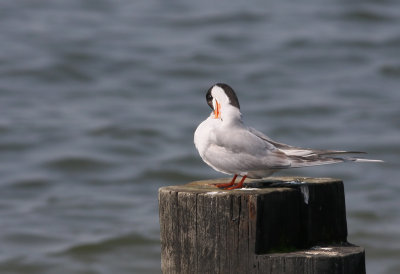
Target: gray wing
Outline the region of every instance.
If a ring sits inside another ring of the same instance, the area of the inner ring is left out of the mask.
[[[272,144],[276,147],[284,152],[288,155],[299,156],[321,155],[349,154],[365,154],[365,152],[355,151],[330,150],[320,150],[308,148],[304,148],[293,146],[292,146],[282,143],[277,142],[273,140],[261,132],[258,131],[253,128],[249,128],[250,133],[251,132],[260,138]]]
[[[350,157],[339,157],[336,155],[357,154],[365,154],[365,152],[355,151],[329,150],[319,150],[307,148],[296,147],[274,141],[264,134],[252,128],[248,130],[261,139],[266,141],[273,145],[285,154],[287,155],[291,163],[291,167],[302,167],[320,165],[330,164],[344,162],[348,161],[367,162],[380,162],[380,160],[363,159]]]
[[[213,166],[216,170],[232,173],[246,172],[259,170],[276,169],[289,168],[291,164],[291,161],[287,155],[269,142],[260,138],[246,128],[236,128],[234,129],[230,129],[230,133],[226,134],[218,129],[216,130],[215,139],[208,148],[205,154],[207,162]]]

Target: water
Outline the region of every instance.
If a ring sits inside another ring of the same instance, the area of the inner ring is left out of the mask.
[[[368,151],[370,157],[386,160],[386,164],[353,164],[311,168],[280,173],[286,175],[335,177],[344,179],[350,241],[366,248],[367,269],[368,273],[400,273],[399,157],[400,149],[400,1],[334,1],[326,2],[311,0],[294,3],[255,1],[196,1],[61,1],[3,0],[0,6],[0,273],[160,273],[160,259],[157,189],[162,186],[182,184],[193,180],[222,177],[202,162],[196,152],[192,140],[195,127],[211,112],[205,102],[205,92],[215,82],[227,82],[237,91],[246,123],[282,142],[309,147]]]

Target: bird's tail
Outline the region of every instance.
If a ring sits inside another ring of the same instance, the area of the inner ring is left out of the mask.
[[[349,158],[346,160],[350,161],[359,162],[384,162],[383,160],[373,159],[357,158]]]
[[[381,160],[350,157],[344,156],[348,154],[364,154],[364,152],[348,151],[331,151],[316,150],[311,153],[304,155],[300,156],[296,155],[287,155],[291,158],[292,163],[291,167],[303,167],[330,164],[345,162],[384,162]],[[345,155],[341,157],[337,155]]]

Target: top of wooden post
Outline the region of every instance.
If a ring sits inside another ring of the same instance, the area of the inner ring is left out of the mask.
[[[194,216],[206,208],[211,212],[223,216],[232,212],[238,207],[243,215],[246,210],[249,217],[243,217],[243,222],[251,222],[255,237],[254,241],[256,254],[263,254],[281,250],[294,250],[298,248],[305,248],[321,244],[343,243],[347,241],[347,228],[343,182],[339,179],[327,178],[283,177],[271,177],[263,180],[246,180],[244,188],[231,190],[218,189],[215,184],[227,182],[231,179],[224,179],[197,181],[182,185],[163,187],[159,189],[159,195],[164,197],[168,196],[167,203],[172,203],[171,207],[181,207],[181,200],[185,199],[185,207],[188,207],[189,216]],[[216,222],[222,221],[218,218]]]
[[[227,190],[216,187],[216,184],[225,183],[230,181],[230,178],[222,178],[218,179],[194,181],[183,185],[168,186],[160,188],[160,191],[167,191],[190,192],[214,194],[239,195],[247,194],[251,195],[258,194],[263,194],[278,191],[287,191],[288,189],[303,189],[303,193],[307,196],[306,189],[310,186],[317,186],[333,184],[342,184],[342,180],[333,178],[319,178],[303,177],[282,176],[278,177],[271,177],[264,179],[246,179],[244,186],[242,189]]]

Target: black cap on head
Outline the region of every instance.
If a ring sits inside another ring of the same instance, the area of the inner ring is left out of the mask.
[[[206,99],[207,103],[213,110],[213,106],[212,102],[213,98],[211,94],[211,91],[215,85],[223,89],[228,98],[231,105],[236,107],[239,109],[240,109],[240,105],[237,97],[235,92],[234,91],[229,85],[222,83],[218,83],[209,88],[208,92],[207,90]]]
[[[211,96],[211,91],[214,86],[212,86],[212,88],[211,86],[207,92],[206,97],[207,104],[212,108],[210,109],[213,109],[214,110],[212,101],[213,99],[212,94]]]

